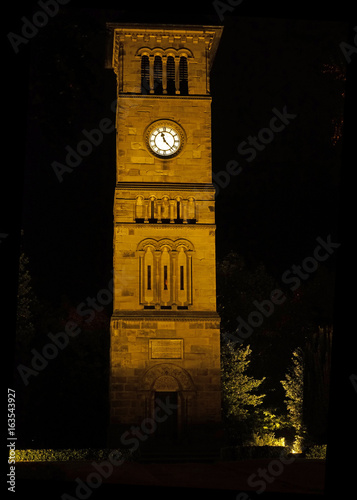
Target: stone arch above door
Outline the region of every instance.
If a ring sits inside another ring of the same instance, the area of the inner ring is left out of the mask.
[[[148,369],[143,376],[139,387],[143,390],[156,390],[156,383],[160,385],[160,378],[162,383],[165,383],[165,379],[162,377],[166,377],[166,382],[171,384],[173,387],[174,381],[169,381],[169,377],[175,379],[178,387],[174,390],[187,391],[196,391],[193,381],[187,371],[177,365],[169,363],[160,363]]]
[[[170,375],[165,375],[158,377],[154,382],[153,390],[156,392],[175,392],[180,390],[179,384],[177,380],[177,379]]]

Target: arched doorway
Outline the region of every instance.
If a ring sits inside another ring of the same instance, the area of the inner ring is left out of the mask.
[[[169,375],[158,376],[153,385],[154,407],[154,417],[157,424],[157,428],[155,434],[155,440],[167,444],[177,441],[179,434],[179,409],[182,406],[179,402],[179,390],[180,388],[177,379]]]
[[[183,434],[191,418],[192,407],[195,401],[195,396],[196,392],[195,387],[189,374],[182,368],[174,364],[168,363],[162,363],[149,368],[143,377],[141,386],[145,400],[146,416],[154,419],[157,424],[157,428],[155,432],[155,439],[162,442],[169,443],[176,442]]]

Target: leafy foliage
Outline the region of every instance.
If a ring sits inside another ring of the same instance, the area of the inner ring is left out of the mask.
[[[16,462],[45,462],[58,461],[62,462],[67,461],[73,461],[96,460],[98,461],[107,459],[111,451],[110,449],[98,449],[86,448],[84,449],[31,449],[21,449],[15,450],[15,458]]]
[[[222,348],[222,376],[223,410],[226,417],[233,417],[239,420],[243,420],[248,417],[250,408],[261,404],[265,394],[255,394],[254,392],[263,382],[265,378],[259,380],[246,374],[250,361],[249,357],[252,352],[249,345],[243,347],[242,345],[234,350],[232,342],[228,341]]]
[[[295,437],[294,450],[300,452],[301,450],[303,438],[305,434],[305,429],[303,421],[304,375],[303,351],[299,348],[293,352],[292,359],[292,365],[285,376],[285,380],[281,381],[286,395],[285,403],[286,403],[289,419],[291,425],[295,431]]]
[[[314,459],[325,459],[326,457],[327,446],[326,444],[324,445],[315,445],[310,448],[305,454],[305,458]]]
[[[253,432],[252,435],[252,439],[246,443],[246,445],[251,446],[285,446],[285,439],[283,438],[276,438],[274,433],[273,432],[269,432],[261,434],[257,432]]]

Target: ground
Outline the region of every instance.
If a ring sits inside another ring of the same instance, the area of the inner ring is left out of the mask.
[[[96,487],[95,469],[92,462],[16,463],[16,477],[26,485],[26,481],[33,486],[35,478],[39,485],[43,485],[46,479],[55,479],[58,487],[61,483],[62,492],[72,496],[64,500],[70,500],[82,496],[88,498],[93,491],[97,494],[117,490],[116,486],[120,486],[120,492],[127,491],[137,492],[142,487],[148,492],[147,488],[164,492],[164,488],[171,488],[177,492],[178,488],[185,495],[198,489],[209,491],[221,491],[224,498],[233,498],[237,500],[248,500],[265,491],[265,499],[270,492],[275,499],[277,493],[290,493],[308,495],[323,494],[325,478],[325,460],[310,460],[297,458],[292,463],[279,466],[276,459],[259,459],[240,461],[221,461],[214,463],[174,463],[176,464],[126,462],[119,466],[115,467],[105,480],[102,475],[99,480],[100,484]],[[94,485],[87,493],[83,489],[76,497],[76,489],[79,483],[78,478],[85,482]],[[263,470],[268,471],[267,480],[262,479]],[[102,474],[107,475],[108,469]]]

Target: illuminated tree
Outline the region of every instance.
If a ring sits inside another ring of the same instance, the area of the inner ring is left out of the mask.
[[[298,348],[293,352],[292,359],[292,364],[285,376],[285,380],[281,381],[282,384],[285,391],[286,398],[284,401],[286,404],[290,425],[295,429],[295,439],[293,447],[293,451],[298,452],[302,452],[302,444],[305,434],[305,428],[303,422],[303,402],[304,380],[304,365],[302,349]]]
[[[235,343],[226,340],[222,343],[221,350],[221,374],[222,404],[223,414],[230,437],[242,440],[250,434],[252,430],[251,428],[252,414],[255,408],[261,404],[265,394],[257,394],[256,391],[266,378],[256,379],[246,373],[250,363],[250,356],[252,352],[249,345],[245,346],[239,346]]]

